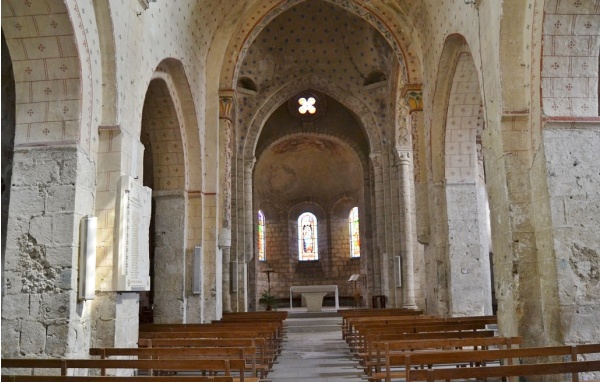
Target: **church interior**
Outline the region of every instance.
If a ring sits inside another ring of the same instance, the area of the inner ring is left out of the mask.
[[[290,298],[290,287],[335,286],[342,306],[404,308],[439,317],[496,316],[499,335],[520,336],[527,347],[600,343],[600,119],[599,114],[600,0],[2,0],[2,358],[86,358],[93,347],[138,347],[140,324],[200,324],[222,319],[225,313],[264,311],[270,299],[281,309],[301,302],[299,293]],[[330,294],[323,303],[334,304]]]

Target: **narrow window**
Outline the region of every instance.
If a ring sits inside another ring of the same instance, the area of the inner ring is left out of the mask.
[[[266,249],[265,226],[265,218],[263,213],[260,209],[258,212],[258,227],[257,232],[258,238],[257,236],[258,244],[258,257],[259,261],[266,261]]]
[[[358,207],[353,207],[349,214],[349,224],[350,246],[351,252],[350,254],[351,258],[356,258],[360,257],[360,243],[359,226],[359,222]]]
[[[311,213],[305,211],[298,219],[298,236],[299,260],[302,261],[318,260],[317,223],[317,218]]]

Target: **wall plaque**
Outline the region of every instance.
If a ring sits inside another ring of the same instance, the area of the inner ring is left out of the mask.
[[[149,231],[150,223],[152,190],[137,183],[134,178],[124,174],[119,180],[116,204],[114,262],[114,287],[116,291],[150,291],[149,263]]]

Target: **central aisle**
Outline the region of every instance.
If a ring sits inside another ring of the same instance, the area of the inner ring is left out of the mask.
[[[342,338],[341,331],[341,317],[328,317],[324,318],[288,318],[285,322],[288,332],[281,355],[278,358],[278,363],[274,365],[273,370],[268,374],[267,379],[273,382],[298,382],[302,381],[345,382],[361,381],[361,370],[357,368],[358,363],[352,356],[347,345]]]

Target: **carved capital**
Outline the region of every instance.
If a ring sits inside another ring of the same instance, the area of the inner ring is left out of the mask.
[[[401,95],[405,98],[408,105],[411,113],[417,111],[422,111],[423,109],[422,88],[422,84],[407,84],[402,88]]]
[[[233,123],[233,113],[234,107],[236,100],[236,94],[234,90],[221,90],[219,93],[219,118],[228,120]]]
[[[379,152],[374,152],[369,155],[373,164],[374,168],[378,168],[382,166],[382,154]]]
[[[403,148],[396,148],[396,149],[398,156],[398,160],[400,165],[406,165],[410,164],[412,155],[412,152]]]

